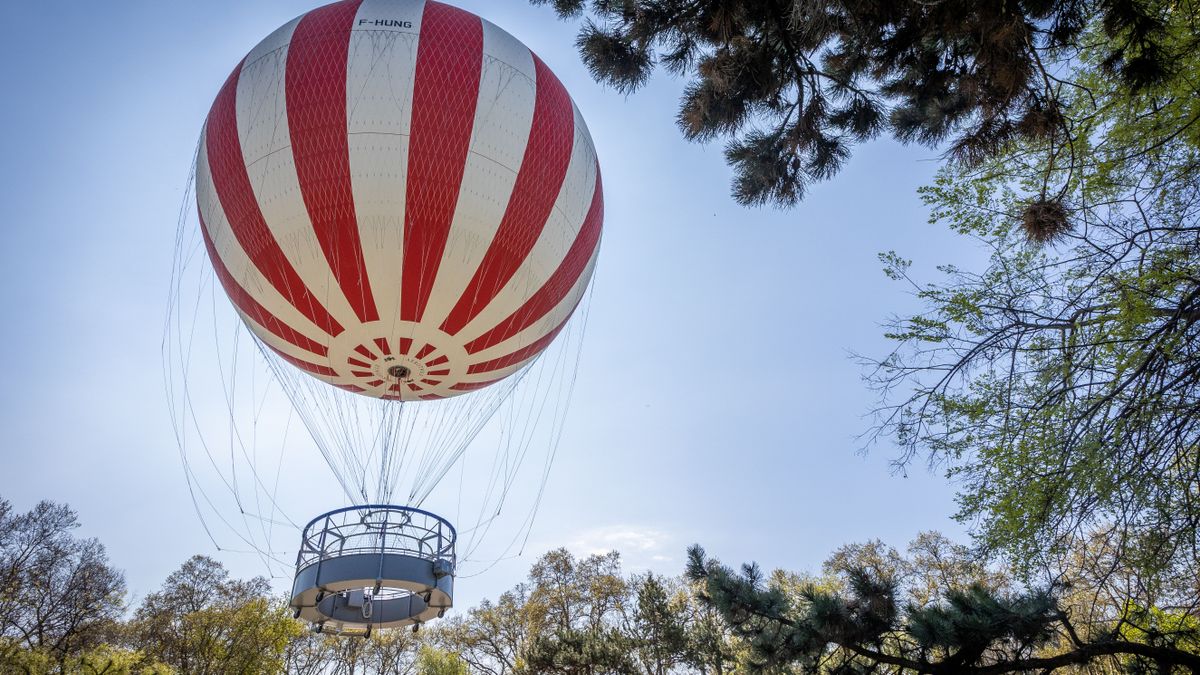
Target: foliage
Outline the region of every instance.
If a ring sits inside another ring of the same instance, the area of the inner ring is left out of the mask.
[[[509,675],[523,666],[522,656],[534,623],[532,619],[533,610],[529,605],[528,585],[522,584],[504,593],[494,602],[486,599],[463,615],[452,617],[441,623],[433,634],[438,643],[454,650],[466,660],[473,671],[487,675]]]
[[[369,637],[343,637],[331,634],[319,634],[309,631],[290,641],[285,657],[285,670],[290,675],[399,675],[413,672],[417,665],[419,639],[410,632],[402,630],[387,631],[373,631]]]
[[[1136,668],[1147,663],[1165,674],[1176,668],[1200,671],[1200,651],[1196,651],[1196,616],[1152,610],[1140,611],[1110,606],[1099,614],[1107,618],[1081,625],[1075,620],[1080,608],[1062,601],[1053,589],[1011,588],[1015,578],[1003,569],[984,569],[963,556],[963,548],[940,560],[925,556],[929,541],[945,539],[928,533],[913,544],[907,558],[877,543],[843,548],[826,563],[833,577],[783,585],[779,573],[768,579],[756,565],[744,565],[739,573],[708,558],[697,545],[689,551],[688,579],[700,585],[699,599],[717,611],[733,633],[749,647],[744,661],[749,670],[824,673],[947,673],[974,675],[1087,669],[1091,672],[1144,672]],[[943,583],[930,595],[926,581],[941,578]]]
[[[0,643],[0,672],[28,675],[50,675],[54,673],[76,673],[82,675],[170,675],[174,672],[166,665],[155,662],[140,651],[125,649],[108,644],[101,644],[88,650],[73,654],[57,657],[44,648],[27,648],[11,642]]]
[[[526,653],[524,671],[531,673],[552,673],[564,675],[631,675],[639,671],[630,656],[627,641],[621,631],[611,627],[596,627],[582,630],[557,628],[553,633],[534,636]]]
[[[1120,566],[1111,540],[1099,531],[1067,555],[1055,583],[1041,588],[1025,585],[1011,567],[983,562],[975,552],[936,533],[923,533],[902,553],[876,541],[846,545],[832,552],[818,576],[776,570],[768,575],[752,564],[736,573],[692,549],[685,578],[623,573],[617,553],[579,557],[559,548],[534,561],[527,581],[491,601],[421,631],[375,631],[368,639],[304,632],[263,579],[235,580],[219,562],[196,555],[167,577],[162,589],[147,596],[127,622],[115,617],[89,639],[38,644],[16,635],[0,636],[0,672],[25,674],[166,675],[173,673],[291,673],[297,675],[641,675],[775,673],[936,673],[1083,672],[1168,673],[1178,668],[1200,671],[1200,612],[1166,603],[1185,587],[1198,588],[1194,575],[1173,580],[1138,595],[1129,591],[1143,579]],[[61,526],[76,522],[70,510],[47,503],[18,519],[1,499],[7,543],[56,541],[72,550]],[[24,573],[37,576],[40,566],[65,563],[28,555]],[[10,570],[14,552],[27,549],[13,544],[5,549]]]
[[[44,658],[55,667],[63,668],[68,656],[93,648],[107,638],[123,610],[124,578],[120,572],[109,565],[104,547],[96,539],[77,539],[72,533],[78,526],[77,516],[69,507],[43,501],[26,513],[15,513],[8,501],[0,499],[0,640],[31,658]]]
[[[633,631],[640,639],[634,652],[637,659],[641,662],[643,671],[655,675],[665,675],[675,669],[689,654],[688,616],[684,611],[687,603],[677,595],[673,597],[667,580],[648,573],[643,577],[635,579],[636,605],[631,622]]]
[[[469,671],[466,662],[456,654],[427,645],[421,645],[416,662],[416,669],[417,675],[468,675]]]
[[[1063,568],[1065,558],[1099,532],[1110,542],[1107,555],[1142,579],[1131,600],[1200,607],[1200,585],[1176,584],[1177,598],[1150,598],[1170,579],[1196,579],[1200,552],[1200,295],[1200,79],[1200,53],[1194,48],[1200,17],[1188,2],[1145,2],[1145,6],[1163,15],[1162,48],[1177,55],[1168,78],[1132,93],[1105,67],[1110,45],[1099,25],[1084,34],[1095,46],[1083,52],[1058,94],[1068,131],[1039,141],[1014,144],[982,167],[948,166],[923,193],[935,219],[980,242],[991,258],[981,273],[946,265],[941,283],[919,283],[911,277],[908,262],[895,253],[883,256],[887,274],[912,284],[924,307],[912,316],[894,320],[888,334],[900,343],[893,354],[874,363],[869,378],[883,396],[874,433],[899,443],[901,467],[922,454],[959,483],[959,518],[975,525],[982,549],[1012,554],[1027,574]],[[1032,235],[1026,210],[1056,203],[1064,220]]]
[[[81,584],[63,587],[79,592],[78,603],[88,602],[70,634],[55,632],[60,624],[14,605],[26,586],[72,577],[59,572],[79,568],[80,552],[104,552],[96,541],[71,539],[69,532],[77,523],[70,508],[44,502],[28,514],[15,515],[7,501],[0,500],[0,549],[6,583],[6,626],[24,628],[0,636],[0,672],[48,675],[55,673],[104,673],[111,675],[286,673],[298,675],[393,675],[401,673],[448,675],[477,672],[499,675],[534,673],[639,673],[665,675],[690,667],[716,675],[733,671],[737,654],[716,614],[699,606],[678,580],[651,575],[625,577],[617,553],[578,558],[562,548],[546,553],[531,566],[528,582],[455,618],[436,624],[418,634],[407,631],[376,631],[367,639],[305,632],[265,579],[234,580],[219,562],[203,555],[193,556],[166,578],[160,590],[147,595],[127,620],[123,620],[123,584],[97,596]],[[87,578],[121,579],[116,571]],[[28,616],[44,622],[26,625]]]
[[[736,171],[732,193],[740,203],[792,205],[802,197],[807,184],[832,177],[849,156],[853,145],[886,131],[899,140],[937,147],[947,142],[951,158],[979,163],[1017,140],[1040,141],[1064,130],[1067,122],[1060,111],[1064,66],[1090,48],[1116,87],[1123,92],[1140,92],[1170,77],[1176,59],[1196,44],[1179,44],[1166,38],[1163,27],[1173,13],[1195,12],[1191,2],[1142,2],[1126,0],[1051,0],[900,2],[879,0],[531,0],[535,4],[551,4],[561,18],[586,16],[576,41],[582,58],[596,80],[628,93],[643,85],[657,65],[688,79],[676,120],[686,138],[702,142],[727,136],[726,158]],[[1089,23],[1098,26],[1099,42],[1084,33]]]
[[[503,594],[496,602],[484,601],[481,605],[434,628],[426,635],[440,647],[461,655],[472,671],[494,675],[547,673],[600,675],[610,673],[639,673],[661,675],[689,670],[716,675],[735,672],[738,653],[729,633],[717,615],[701,605],[680,581],[651,574],[623,576],[617,553],[578,558],[562,548],[546,553],[532,565],[528,581]]]
[[[168,576],[161,590],[147,596],[137,610],[130,626],[131,639],[153,657],[181,672],[197,674],[247,672],[264,673],[283,672],[285,652],[290,641],[300,634],[301,627],[280,603],[272,598],[267,580],[260,578],[244,581],[230,579],[227,571],[218,561],[197,554]]]

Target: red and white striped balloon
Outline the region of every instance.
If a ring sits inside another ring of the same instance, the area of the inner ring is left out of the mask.
[[[223,85],[207,118],[199,149],[195,186],[202,231],[217,276],[249,330],[290,364],[330,384],[368,396],[408,400],[445,398],[484,387],[512,374],[544,350],[568,320],[588,284],[597,255],[603,217],[601,181],[594,147],[581,117],[561,83],[538,57],[506,32],[468,12],[433,0],[346,0],[315,9],[279,28],[251,51]]]

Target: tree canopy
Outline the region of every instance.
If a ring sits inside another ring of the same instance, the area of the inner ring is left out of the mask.
[[[122,572],[110,566],[104,546],[96,539],[79,539],[72,533],[79,525],[76,513],[67,506],[45,501],[39,503],[26,513],[16,513],[9,501],[0,498],[0,665],[7,669],[17,663],[27,663],[34,667],[67,667],[71,661],[110,639],[124,609],[125,582]]]
[[[57,647],[28,640],[9,630],[0,641],[0,672],[45,675],[64,673],[131,675],[282,673],[305,675],[729,675],[748,673],[957,673],[974,674],[1079,672],[1116,673],[1200,671],[1200,617],[1192,610],[1128,592],[1138,575],[1111,568],[1112,546],[1100,535],[1074,549],[1054,583],[1032,583],[1013,566],[980,558],[973,549],[927,531],[901,552],[878,541],[848,544],[832,552],[818,572],[763,571],[751,563],[737,572],[709,559],[697,545],[682,576],[625,572],[618,553],[578,556],[564,549],[551,550],[532,563],[527,579],[493,600],[454,614],[415,633],[406,630],[376,631],[366,638],[314,633],[290,617],[284,597],[272,595],[264,579],[237,580],[214,559],[195,555],[167,577],[160,590],[147,595],[128,617],[122,612],[123,592],[109,596],[105,621]],[[61,537],[61,525],[76,522],[70,509],[47,502],[19,517],[1,500],[8,528],[0,542],[7,570],[26,548],[10,542],[56,540],[64,561],[29,555],[16,565],[30,575],[72,564],[81,551],[93,550],[98,542]],[[26,615],[5,605],[0,620],[16,626]]]
[[[898,2],[883,0],[531,0],[535,4],[550,4],[562,18],[584,17],[576,45],[595,79],[628,93],[642,86],[657,66],[688,81],[675,118],[686,139],[700,141],[726,138],[725,157],[735,172],[732,195],[743,204],[793,205],[803,197],[806,185],[835,175],[856,144],[886,132],[898,140],[946,150],[950,159],[974,164],[995,156],[1013,142],[1040,142],[1073,133],[1061,99],[1077,86],[1068,76],[1071,64],[1084,56],[1094,59],[1122,92],[1138,94],[1177,75],[1177,60],[1196,48],[1196,35],[1182,43],[1165,28],[1181,14],[1196,14],[1192,0],[940,0],[936,2]]]
[[[823,578],[805,578],[778,572],[768,576],[753,564],[736,571],[708,558],[698,545],[689,551],[687,578],[698,586],[698,600],[719,612],[737,640],[747,646],[743,664],[753,671],[821,673],[951,673],[965,675],[1071,672],[1200,672],[1200,624],[1193,613],[1139,608],[1115,601],[1100,606],[1094,601],[1105,595],[1081,582],[1082,594],[1065,593],[1064,588],[1027,586],[1007,568],[980,564],[969,548],[955,545],[936,533],[925,533],[903,555],[879,542],[844,547],[829,558]]]
[[[181,672],[202,675],[236,672],[281,673],[283,658],[290,642],[303,630],[279,600],[273,596],[268,581],[262,577],[245,581],[232,579],[222,564],[206,556],[196,555],[166,578],[161,590],[146,596],[128,627],[130,640],[155,659]]]
[[[983,271],[944,265],[942,280],[931,283],[914,277],[906,260],[896,252],[882,256],[889,275],[909,285],[923,304],[919,312],[892,320],[889,332],[898,348],[883,359],[870,359],[869,381],[882,395],[874,437],[897,443],[902,466],[921,456],[960,484],[959,518],[973,524],[983,549],[1013,556],[1029,571],[1061,568],[1062,558],[1099,534],[1107,538],[1114,565],[1139,574],[1148,595],[1169,580],[1189,579],[1193,586],[1169,602],[1194,607],[1200,603],[1200,499],[1200,221],[1200,58],[1194,48],[1198,17],[1184,4],[1163,4],[1178,10],[1164,20],[1162,45],[1177,56],[1170,77],[1132,93],[1104,66],[1109,50],[1099,29],[1085,32],[1098,45],[1084,52],[1071,70],[1072,86],[1059,96],[1070,135],[1015,144],[979,166],[948,165],[923,193],[934,220],[978,241],[991,256]]]
[[[1200,607],[1200,216],[1200,10],[1194,0],[1043,0],[901,2],[826,0],[723,1],[719,0],[533,0],[582,23],[576,45],[595,78],[628,93],[643,85],[658,66],[688,81],[676,117],[683,134],[693,140],[727,139],[726,156],[736,172],[734,194],[743,203],[795,204],[807,184],[833,176],[856,143],[884,134],[946,151],[940,175],[921,192],[934,221],[976,241],[990,257],[983,270],[947,263],[933,283],[914,272],[903,251],[882,254],[886,274],[906,285],[922,303],[918,311],[888,321],[893,353],[864,357],[868,382],[881,396],[867,441],[898,447],[897,469],[921,460],[944,471],[959,486],[959,518],[970,526],[981,558],[1000,558],[1031,583],[1062,584],[1082,555],[1128,582],[1121,594],[1131,606],[1194,612]]]

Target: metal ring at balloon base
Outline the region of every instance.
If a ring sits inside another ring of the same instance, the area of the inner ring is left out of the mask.
[[[373,629],[418,625],[441,616],[452,604],[456,534],[452,525],[443,518],[417,508],[387,505],[370,505],[339,509],[317,517],[304,528],[291,599],[296,617],[314,624],[317,631],[344,634],[367,634]]]

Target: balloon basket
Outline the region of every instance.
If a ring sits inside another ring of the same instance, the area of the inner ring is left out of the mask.
[[[314,518],[303,530],[290,603],[296,617],[312,624],[315,631],[351,635],[369,635],[372,630],[412,626],[414,631],[423,623],[442,616],[452,605],[456,531],[447,520],[417,508],[387,505],[368,505],[338,509]]]

